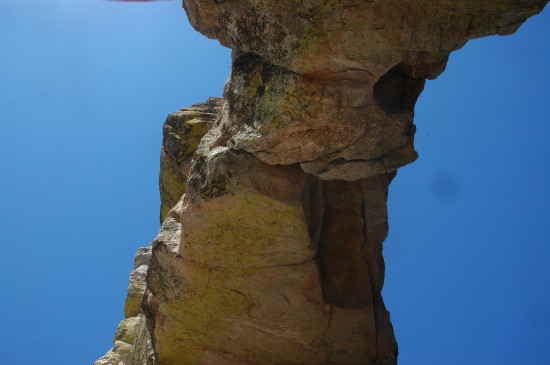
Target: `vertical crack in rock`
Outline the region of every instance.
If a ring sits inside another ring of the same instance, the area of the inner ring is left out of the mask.
[[[324,196],[325,206],[319,246],[320,267],[323,291],[325,302],[342,308],[348,308],[361,309],[372,306],[371,285],[368,269],[361,251],[364,244],[364,239],[362,230],[363,222],[361,210],[362,200],[361,181],[353,182],[338,180],[324,181]]]
[[[382,289],[384,282],[385,267],[382,252],[382,244],[388,233],[388,220],[386,204],[388,195],[388,188],[391,180],[395,177],[395,173],[375,176],[362,181],[362,197],[361,212],[363,223],[362,231],[364,239],[362,247],[371,282],[371,289],[374,311],[374,317],[376,329],[376,337],[378,353],[378,360],[383,363],[387,362],[394,363],[397,358],[398,351],[389,317],[389,313],[386,309],[382,296]]]
[[[138,251],[125,306],[125,317],[115,335],[113,348],[94,365],[388,365],[397,364],[397,344],[381,292],[384,282],[383,242],[388,232],[387,201],[388,187],[398,169],[418,158],[414,148],[414,107],[427,79],[434,79],[444,71],[451,52],[463,46],[468,40],[488,35],[513,33],[527,18],[541,11],[548,0],[367,1],[361,0],[280,0],[183,0],[183,4],[193,28],[233,49],[232,71],[221,98],[213,98],[170,115],[164,124],[160,179],[162,228],[150,247]]]

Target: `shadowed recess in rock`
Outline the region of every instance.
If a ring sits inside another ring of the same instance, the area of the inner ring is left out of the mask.
[[[391,114],[413,111],[417,100],[424,87],[425,80],[421,79],[414,79],[409,77],[401,71],[402,66],[396,66],[389,71],[378,80],[374,86],[374,96],[377,102],[386,113]]]

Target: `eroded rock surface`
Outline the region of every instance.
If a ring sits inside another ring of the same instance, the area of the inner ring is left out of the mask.
[[[212,97],[206,102],[182,109],[168,116],[163,127],[163,143],[161,151],[161,164],[159,180],[159,186],[161,198],[161,211],[160,216],[162,224],[170,210],[177,202],[185,192],[185,182],[188,176],[191,165],[193,154],[197,148],[203,136],[207,133],[218,114],[221,106],[222,99]]]
[[[184,5],[194,28],[234,50],[232,74],[226,93],[228,107],[222,121],[222,144],[230,137],[229,146],[250,152],[269,164],[289,164],[300,163],[303,170],[325,179],[354,180],[392,171],[415,160],[413,115],[414,105],[426,79],[434,79],[444,70],[449,54],[463,46],[470,39],[495,34],[508,34],[515,31],[526,18],[540,11],[548,0],[441,0],[437,1],[407,0],[372,1],[354,0],[317,1],[313,0],[249,1],[185,0]]]
[[[160,176],[162,228],[150,248],[138,251],[129,286],[125,315],[114,338],[115,346],[95,365],[195,365],[254,364],[361,365],[396,364],[398,352],[389,315],[381,295],[384,278],[382,244],[389,230],[386,203],[389,185],[398,168],[414,161],[414,106],[426,79],[436,78],[445,68],[449,54],[475,37],[513,33],[528,17],[541,11],[547,0],[451,0],[328,1],[306,0],[183,0],[191,24],[202,33],[233,49],[232,71],[222,96],[174,113],[165,122]]]

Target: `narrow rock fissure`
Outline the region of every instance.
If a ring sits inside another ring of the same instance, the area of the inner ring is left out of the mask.
[[[364,263],[364,259],[361,252],[362,230],[361,206],[362,202],[359,182],[353,182],[341,180],[330,180],[324,182],[324,198],[325,206],[318,250],[321,276],[321,282],[325,302],[341,308],[360,309],[368,307],[372,301],[370,291],[365,284],[370,282],[368,271]]]
[[[379,355],[378,353],[379,348],[378,329],[379,324],[378,319],[376,313],[376,303],[375,299],[377,294],[376,293],[377,288],[376,287],[373,279],[373,271],[369,262],[369,256],[367,252],[368,233],[367,224],[368,224],[365,212],[366,208],[364,192],[362,188],[361,207],[361,213],[362,225],[361,230],[363,235],[363,239],[360,244],[360,248],[362,255],[363,260],[369,274],[369,284],[372,307],[372,315],[374,322],[375,337],[374,341],[377,352],[372,356],[378,360]]]

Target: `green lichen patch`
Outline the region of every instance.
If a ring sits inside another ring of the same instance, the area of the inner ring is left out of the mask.
[[[136,336],[136,327],[140,318],[137,316],[135,317],[131,317],[124,320],[120,322],[117,328],[114,339],[116,341],[122,341],[129,344],[133,344]]]
[[[222,174],[216,176],[213,178],[208,180],[205,185],[201,193],[201,197],[204,199],[209,199],[219,197],[227,193],[227,186],[230,180],[231,176],[230,174]]]
[[[160,219],[162,223],[169,212],[185,192],[188,170],[191,159],[198,147],[201,140],[211,127],[221,108],[222,100],[218,98],[210,98],[207,102],[195,105],[181,110],[168,116],[163,127],[163,146],[161,152],[159,183],[161,199],[161,206]]]
[[[201,202],[200,207],[195,207],[185,213],[180,250],[183,256],[212,267],[239,267],[264,266],[294,263],[310,259],[314,255],[309,246],[308,229],[302,207],[293,203],[286,203],[272,199],[244,188],[232,187],[232,193],[208,202]]]
[[[322,302],[320,290],[317,281],[318,276],[315,263],[309,262],[305,264],[271,268],[256,268],[221,270],[214,270],[198,266],[191,262],[183,260],[177,277],[165,278],[184,282],[185,297],[178,300],[166,300],[160,304],[155,333],[157,354],[164,365],[214,363],[212,359],[222,355],[224,364],[262,363],[283,364],[320,364],[328,349],[314,350],[309,347],[328,326],[328,312]]]

